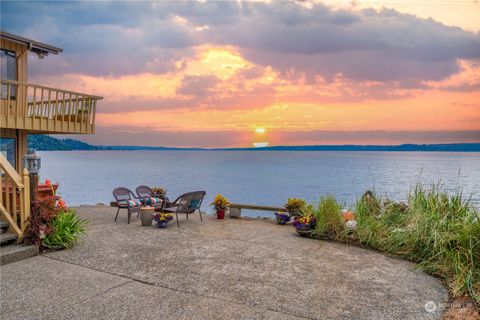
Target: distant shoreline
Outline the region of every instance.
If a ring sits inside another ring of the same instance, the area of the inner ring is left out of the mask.
[[[336,151],[367,151],[390,152],[480,152],[480,143],[461,143],[439,144],[412,144],[390,145],[317,145],[295,146],[275,146],[256,148],[186,148],[154,146],[98,146],[89,144],[78,140],[70,139],[60,139],[45,135],[29,135],[29,148],[41,151],[255,151]]]
[[[314,150],[304,149],[300,150],[286,149],[277,149],[251,148],[239,148],[219,149],[197,148],[140,148],[123,148],[120,146],[117,148],[109,148],[87,149],[47,149],[38,149],[32,148],[38,151],[46,152],[51,151],[96,151],[100,152],[107,151],[125,151],[129,152],[140,151],[173,151],[184,152],[188,151],[203,152],[222,152],[229,151],[236,152],[234,151],[243,152],[320,152],[379,152],[423,152],[432,153],[436,152],[449,153],[480,153],[480,150],[420,150],[422,149],[414,150],[374,150],[366,149],[358,150],[354,149],[350,150],[349,149],[327,150]]]

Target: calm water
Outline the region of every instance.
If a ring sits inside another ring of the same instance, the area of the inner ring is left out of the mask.
[[[368,189],[373,189],[378,193],[402,201],[412,185],[418,182],[431,183],[441,181],[447,190],[454,192],[461,188],[465,194],[472,196],[476,205],[480,204],[480,153],[387,152],[281,152],[207,151],[77,151],[72,152],[40,152],[42,159],[41,181],[46,178],[60,183],[59,192],[70,205],[109,203],[112,199],[112,190],[118,186],[126,186],[133,190],[137,185],[166,186],[170,198],[174,198],[182,193],[197,190],[207,190],[207,199],[203,208],[210,210],[207,205],[217,193],[222,193],[233,202],[282,206],[288,197],[301,197],[311,202],[318,201],[320,196],[330,194],[349,206]],[[268,212],[243,212],[253,216],[270,216]]]

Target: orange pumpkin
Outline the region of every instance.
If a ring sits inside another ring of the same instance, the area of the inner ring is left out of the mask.
[[[353,212],[351,211],[347,211],[342,214],[343,216],[344,221],[346,221],[355,220],[355,216]]]

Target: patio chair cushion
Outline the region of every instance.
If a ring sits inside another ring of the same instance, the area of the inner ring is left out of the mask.
[[[147,198],[142,198],[141,200],[143,205],[152,205],[161,203],[163,201],[160,198],[156,197],[149,197]]]
[[[193,199],[195,200],[191,200],[189,206],[189,210],[193,210],[197,209],[197,208],[200,203],[200,199]]]
[[[123,200],[118,202],[118,206],[121,207],[127,208],[128,207],[135,207],[140,206],[142,205],[140,201],[136,200]]]

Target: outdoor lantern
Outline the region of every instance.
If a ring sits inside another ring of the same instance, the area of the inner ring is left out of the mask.
[[[27,155],[24,156],[24,167],[28,170],[30,174],[38,174],[39,171],[41,167],[41,157],[38,156],[35,152],[35,150],[30,149],[27,151]]]

